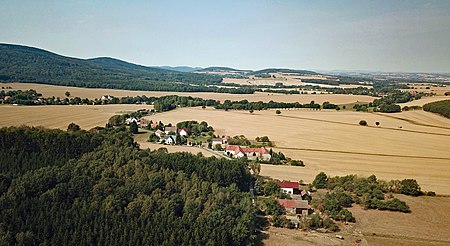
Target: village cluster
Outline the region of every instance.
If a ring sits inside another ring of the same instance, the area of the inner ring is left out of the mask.
[[[250,160],[256,160],[269,161],[271,158],[271,154],[265,147],[249,148],[238,145],[229,144],[229,140],[233,139],[229,136],[215,137],[212,133],[214,131],[204,132],[198,131],[195,133],[187,127],[177,128],[177,126],[169,125],[165,126],[160,122],[150,122],[144,119],[137,120],[133,118],[131,119],[127,119],[127,123],[132,121],[136,121],[140,127],[144,128],[145,127],[149,129],[156,129],[151,137],[159,143],[168,145],[172,145],[179,144],[177,145],[195,146],[206,147],[226,156],[236,158],[241,158],[245,157]]]

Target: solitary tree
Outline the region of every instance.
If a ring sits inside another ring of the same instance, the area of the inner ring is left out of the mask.
[[[66,97],[68,97],[72,94],[68,91],[66,91],[65,94]]]
[[[363,126],[367,126],[367,121],[363,120],[360,120],[359,125]]]
[[[276,114],[279,114],[277,115],[281,114],[281,111],[280,110],[276,110]]]
[[[130,131],[131,133],[136,134],[138,133],[138,126],[136,122],[134,121],[132,121],[130,125]]]
[[[326,188],[327,184],[328,177],[327,176],[324,172],[320,172],[315,178],[315,179],[312,184],[314,187],[319,188]]]
[[[250,110],[248,111],[252,114],[254,111],[255,110]]]
[[[380,122],[376,121],[378,122],[375,123],[377,127],[380,125]]]

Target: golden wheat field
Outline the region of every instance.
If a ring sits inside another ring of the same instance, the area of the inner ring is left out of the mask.
[[[92,98],[99,98],[104,95],[110,95],[118,97],[133,96],[140,96],[145,95],[149,97],[153,96],[158,97],[168,95],[173,95],[199,97],[206,99],[211,99],[223,101],[228,100],[237,100],[260,101],[267,102],[271,100],[279,102],[293,102],[308,103],[314,100],[317,103],[322,103],[326,101],[337,104],[347,104],[357,102],[372,102],[375,98],[370,96],[358,95],[309,94],[304,94],[288,95],[277,93],[265,93],[259,92],[252,94],[238,94],[216,93],[198,92],[194,93],[149,91],[136,91],[109,89],[89,88],[84,88],[48,85],[41,84],[21,83],[0,83],[2,87],[12,86],[12,90],[23,90],[34,89],[45,97],[56,97],[65,98],[65,92],[70,91],[71,97]]]
[[[139,109],[151,109],[154,107],[150,105],[125,105],[69,105],[35,106],[22,106],[0,105],[0,127],[9,126],[18,126],[22,125],[37,126],[43,126],[49,128],[54,128],[67,129],[68,124],[73,122],[79,125],[83,129],[88,130],[96,126],[105,126],[109,118],[114,115],[129,112],[133,112]]]
[[[450,120],[430,113],[420,111],[395,114],[377,114],[346,111],[342,112],[330,111],[292,110],[283,110],[281,115],[276,115],[274,110],[258,111],[253,113],[238,111],[221,111],[212,109],[190,108],[184,108],[158,114],[148,117],[150,120],[173,124],[185,120],[206,121],[213,126],[218,134],[225,135],[244,135],[252,139],[258,136],[266,135],[277,144],[276,150],[280,150],[288,156],[305,161],[306,167],[277,166],[267,165],[262,166],[261,175],[282,179],[311,181],[318,172],[323,171],[331,175],[344,175],[354,173],[368,176],[374,174],[383,179],[395,179],[412,178],[417,179],[425,190],[433,190],[440,194],[450,194]],[[418,119],[407,121],[400,118],[415,118],[414,113],[419,113],[425,120]],[[362,119],[366,120],[370,125],[366,127],[357,124]],[[430,118],[438,119],[435,123],[431,122]],[[380,127],[375,126],[375,122],[380,122]]]

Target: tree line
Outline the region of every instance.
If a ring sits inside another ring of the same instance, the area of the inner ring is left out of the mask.
[[[439,101],[425,104],[424,106],[423,104],[423,110],[430,112],[436,113],[448,118],[450,118],[450,100],[442,100],[444,101]]]

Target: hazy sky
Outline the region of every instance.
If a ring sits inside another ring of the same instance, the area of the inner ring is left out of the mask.
[[[244,69],[256,69],[270,67],[285,67],[298,69],[399,71],[450,72],[450,0],[434,1],[417,0],[355,1],[286,0],[190,1],[134,1],[42,0],[0,0],[0,42],[21,44],[42,48],[64,55],[85,58],[101,56],[109,56],[144,65],[227,66]]]

